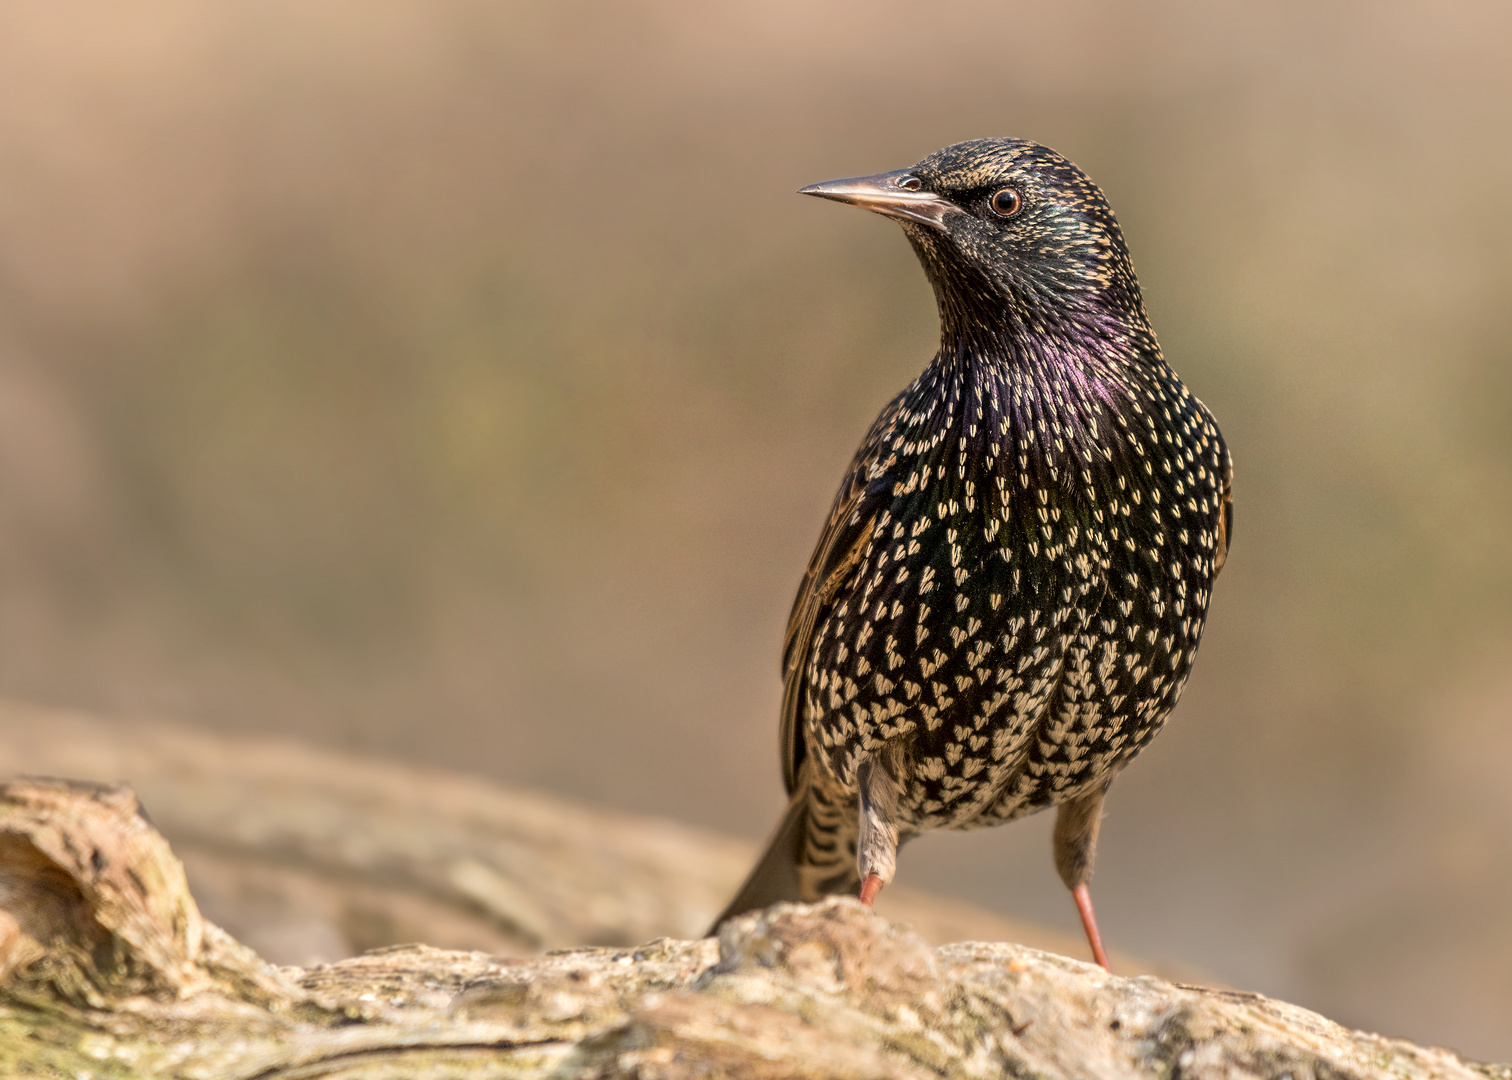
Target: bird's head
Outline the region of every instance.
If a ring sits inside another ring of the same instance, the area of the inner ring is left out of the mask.
[[[801,193],[853,204],[900,220],[934,287],[946,336],[1049,334],[1120,336],[1147,328],[1138,286],[1119,226],[1102,192],[1077,166],[1045,146],[1017,139],[982,139],[956,144],[928,156],[910,169],[807,186]]]

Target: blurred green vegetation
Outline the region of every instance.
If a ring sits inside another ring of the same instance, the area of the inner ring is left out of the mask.
[[[792,197],[801,183],[903,166],[952,140],[1009,133],[1054,144],[1099,180],[1121,217],[1167,356],[1220,419],[1236,458],[1237,533],[1196,675],[1170,729],[1115,787],[1097,888],[1110,936],[1372,1027],[1512,1059],[1512,914],[1512,734],[1512,374],[1506,315],[1512,290],[1512,13],[1504,4],[987,4],[767,4],[405,2],[227,5],[158,1],[125,10],[75,2],[0,6],[0,685],[14,696],[271,731],[427,760],[756,835],[777,813],[777,650],[788,603],[841,471],[871,416],[927,359],[936,338],[931,296],[904,240],[885,222]],[[1071,923],[1039,821],[984,835],[923,840],[904,857],[905,878],[1025,914]]]

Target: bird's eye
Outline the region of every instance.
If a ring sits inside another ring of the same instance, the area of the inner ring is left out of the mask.
[[[1020,194],[1012,188],[1005,188],[996,192],[991,198],[990,203],[992,210],[998,215],[1005,218],[1013,216],[1021,209],[1022,201]]]
[[[898,183],[899,187],[905,190],[914,191],[919,190],[921,186],[921,182],[917,177],[911,176],[907,176],[900,179]]]

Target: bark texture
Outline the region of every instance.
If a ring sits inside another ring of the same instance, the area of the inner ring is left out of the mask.
[[[274,963],[309,965],[407,941],[516,957],[583,944],[631,946],[659,937],[699,937],[731,897],[755,859],[755,845],[700,829],[492,784],[476,777],[323,750],[287,740],[235,736],[165,723],[115,720],[0,701],[0,775],[45,774],[112,784],[128,780],[186,868],[192,891],[205,915]],[[911,925],[933,944],[972,939],[1016,941],[1080,957],[1082,940],[903,887],[891,887],[878,900],[879,912]],[[1188,974],[1116,954],[1118,969],[1172,975]]]
[[[959,944],[933,949],[914,933],[843,899],[816,905],[783,905],[727,923],[717,940],[660,940],[635,948],[578,948],[525,960],[407,945],[311,968],[274,968],[201,916],[176,857],[126,787],[20,779],[0,788],[0,1075],[90,1077],[384,1078],[497,1077],[939,1077],[1423,1077],[1512,1080],[1512,1068],[1468,1063],[1453,1054],[1341,1028],[1314,1014],[1254,995],[1180,985],[1151,977],[1127,978],[1017,944]]]

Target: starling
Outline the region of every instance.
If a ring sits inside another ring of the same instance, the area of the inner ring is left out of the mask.
[[[1017,139],[985,139],[949,146],[905,170],[808,186],[801,193],[855,205],[899,220],[933,287],[941,324],[941,346],[923,373],[881,411],[852,462],[797,594],[785,635],[781,755],[790,806],[766,852],[720,920],[771,903],[855,891],[867,905],[893,876],[898,846],[924,831],[995,826],[1055,805],[1055,868],[1075,899],[1096,961],[1107,967],[1088,891],[1104,797],[1114,776],[1158,733],[1189,677],[1232,527],[1231,458],[1212,416],[1165,361],[1150,325],[1122,232],[1102,192],[1077,166],[1045,146]]]

